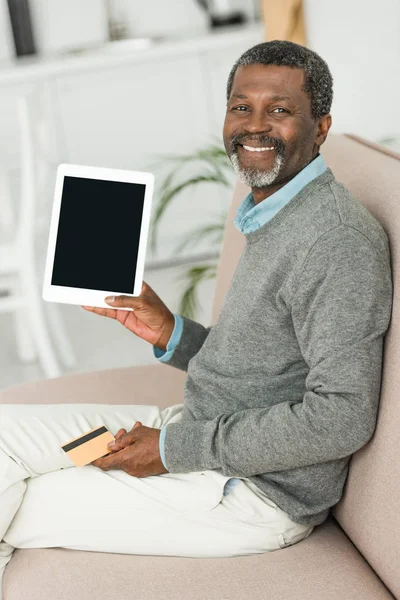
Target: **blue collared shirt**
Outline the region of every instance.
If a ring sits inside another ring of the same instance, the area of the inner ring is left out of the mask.
[[[314,159],[291,180],[276,192],[256,205],[253,196],[251,192],[247,195],[237,210],[234,224],[242,233],[246,234],[254,231],[265,224],[272,218],[298,193],[309,183],[324,172],[327,167],[323,157],[320,154]]]
[[[285,185],[273,194],[256,205],[255,204],[252,192],[247,195],[237,210],[234,224],[238,230],[245,234],[252,232],[264,225],[272,218],[297,194],[309,183],[314,179],[322,174],[326,170],[327,166],[322,155],[318,154],[313,160]],[[179,315],[174,313],[175,321],[175,327],[168,344],[165,352],[158,348],[153,346],[154,356],[162,362],[168,361],[171,357],[180,340],[183,328],[183,318]],[[160,455],[165,468],[168,469],[165,463],[164,443],[167,425],[161,429],[159,441]],[[232,478],[225,485],[224,496],[241,480],[236,478]]]

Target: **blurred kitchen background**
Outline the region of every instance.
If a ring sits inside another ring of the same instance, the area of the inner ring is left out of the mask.
[[[204,229],[222,223],[230,204],[235,177],[229,166],[224,166],[224,182],[215,177],[213,149],[222,147],[222,128],[226,106],[225,91],[229,71],[240,54],[255,44],[270,39],[289,39],[317,51],[327,62],[335,79],[331,132],[352,133],[400,151],[400,0],[393,0],[195,0],[0,0],[0,388],[58,375],[84,371],[156,363],[152,347],[113,320],[93,315],[74,305],[50,304],[41,299],[44,265],[57,165],[63,162],[153,172],[157,180],[152,212],[153,218],[168,195],[171,199],[157,225],[157,247],[148,242],[144,278],[174,313],[183,308],[184,293],[191,285],[193,303],[186,314],[206,326],[210,325],[215,279],[211,276],[221,250],[221,238],[206,234]],[[35,258],[28,271],[36,282],[39,299],[20,285],[17,258],[26,253]],[[179,167],[179,177],[174,183],[193,182],[177,194],[164,178]],[[190,156],[203,151],[199,159],[174,163],[175,155]],[[177,245],[189,235],[193,241],[177,252]],[[194,185],[193,179],[204,176],[209,180]]]

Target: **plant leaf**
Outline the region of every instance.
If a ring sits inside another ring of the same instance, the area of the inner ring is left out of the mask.
[[[196,296],[198,285],[204,280],[216,278],[217,264],[209,264],[207,265],[203,265],[192,267],[177,279],[182,279],[189,280],[186,288],[180,299],[178,313],[194,320],[196,316],[198,305],[198,301]]]
[[[192,162],[198,160],[203,160],[208,161],[213,160],[217,160],[225,164],[232,169],[232,166],[228,157],[224,149],[214,144],[204,147],[190,154],[185,154],[181,155],[177,154],[173,155],[159,155],[160,161],[174,162],[181,163]]]
[[[189,233],[183,240],[179,246],[175,249],[175,253],[179,253],[189,244],[195,245],[199,241],[201,241],[205,238],[214,236],[214,244],[222,243],[224,229],[225,223],[211,223]]]
[[[221,145],[221,141],[217,136],[213,136],[214,141],[207,146],[199,149],[189,154],[177,155],[161,155],[158,163],[152,165],[157,167],[166,162],[173,163],[172,169],[160,182],[159,187],[162,191],[150,225],[150,231],[149,242],[153,252],[156,250],[156,240],[158,223],[162,217],[167,207],[174,198],[177,195],[186,188],[197,183],[212,182],[229,187],[231,185],[226,176],[226,169],[231,173],[234,171],[232,165],[224,147]],[[209,170],[205,172],[200,172],[196,177],[190,176],[184,181],[180,183],[176,183],[178,176],[187,164],[197,162],[205,164]]]
[[[152,250],[155,251],[156,245],[156,232],[158,224],[165,211],[169,205],[176,197],[181,192],[186,189],[201,183],[214,183],[226,185],[229,185],[227,181],[218,175],[211,173],[205,173],[191,178],[171,188],[164,190],[159,200],[159,202],[155,210],[151,225],[151,239],[150,241]]]

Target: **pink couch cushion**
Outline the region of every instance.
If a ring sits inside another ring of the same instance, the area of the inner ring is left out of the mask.
[[[376,576],[372,569],[344,534],[334,519],[329,519],[314,530],[310,537],[298,544],[275,552],[229,558],[192,558],[130,555],[83,551],[60,548],[36,549],[17,549],[5,572],[4,579],[5,600],[43,600],[87,600],[91,598],[116,598],[120,600],[142,599],[147,600],[220,600],[228,598],[232,600],[265,600],[269,599],[294,600],[393,600],[392,596]],[[25,597],[24,590],[30,590]]]
[[[156,405],[163,408],[184,402],[184,385],[187,373],[160,363],[152,365],[106,369],[99,371],[76,373],[57,378],[23,383],[0,391],[0,403],[8,404],[58,404],[81,403],[132,405]]]
[[[394,294],[392,319],[385,342],[380,411],[376,431],[371,441],[352,457],[348,476],[343,497],[332,512],[342,527],[395,596],[400,597],[400,533],[400,515],[398,510],[400,490],[399,464],[400,446],[400,404],[396,393],[400,388],[400,369],[395,366],[400,364],[400,342],[398,316],[398,293],[396,289],[396,274],[394,273]],[[380,221],[388,235],[391,247],[393,271],[395,270],[400,252],[400,157],[377,146],[351,136],[330,134],[320,150],[338,180],[345,185],[362,204]],[[239,182],[236,187],[233,201],[227,219],[222,254],[217,273],[217,283],[213,309],[213,323],[215,323],[241,253],[244,247],[244,237],[233,224],[236,210],[249,190]]]
[[[337,177],[382,224],[390,240],[394,294],[391,324],[385,339],[380,406],[376,430],[370,442],[352,457],[347,481],[343,497],[333,511],[334,516],[377,573],[396,597],[400,597],[400,515],[399,511],[400,481],[399,459],[400,451],[400,405],[398,399],[398,391],[400,387],[400,346],[398,306],[399,294],[396,270],[400,253],[400,156],[393,156],[380,152],[377,146],[363,144],[361,140],[335,137],[327,147],[324,156]]]

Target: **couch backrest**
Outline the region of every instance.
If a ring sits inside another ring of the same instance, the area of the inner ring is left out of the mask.
[[[370,442],[351,457],[348,476],[342,500],[332,509],[332,513],[343,529],[393,594],[400,599],[400,390],[400,347],[399,294],[396,269],[400,255],[400,156],[385,149],[355,136],[336,134],[330,134],[321,150],[327,164],[332,170],[337,180],[344,184],[351,192],[380,222],[388,235],[391,249],[394,294],[391,324],[385,338],[380,406],[376,430]],[[216,321],[239,258],[244,248],[244,237],[233,224],[237,207],[250,190],[238,181],[235,189],[233,201],[226,221],[225,235],[218,269],[212,319],[212,324]]]

